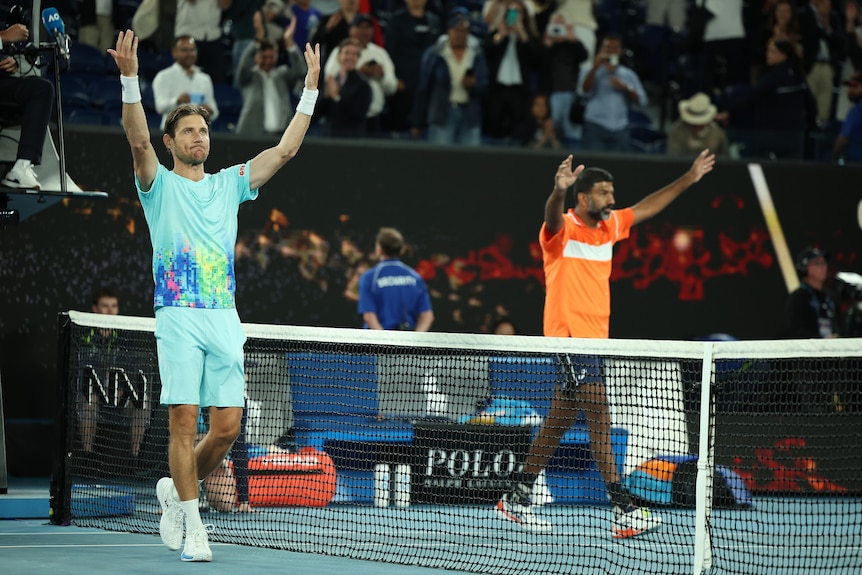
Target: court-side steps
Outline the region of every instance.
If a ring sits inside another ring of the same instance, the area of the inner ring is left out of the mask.
[[[0,495],[0,519],[49,519],[49,487],[50,481],[48,477],[8,477],[8,492]]]

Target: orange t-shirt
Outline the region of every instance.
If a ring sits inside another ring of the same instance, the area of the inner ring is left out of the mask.
[[[609,280],[612,269],[613,244],[628,237],[635,216],[631,208],[613,210],[608,221],[601,221],[596,229],[588,228],[572,209],[563,215],[564,226],[557,234],[550,236],[544,223],[539,234],[543,255],[546,290],[544,313],[544,335],[558,337],[609,338],[610,292]]]

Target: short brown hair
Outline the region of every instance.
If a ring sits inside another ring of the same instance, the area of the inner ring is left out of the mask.
[[[207,108],[201,105],[185,103],[178,106],[168,114],[165,124],[164,133],[174,139],[176,126],[181,118],[191,115],[198,115],[203,118],[207,126],[210,126],[210,114]]]
[[[397,229],[389,227],[384,227],[379,230],[376,241],[384,255],[388,257],[398,257],[402,255],[404,250],[404,240],[402,235]]]

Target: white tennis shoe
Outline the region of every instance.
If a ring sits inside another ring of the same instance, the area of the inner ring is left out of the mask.
[[[504,494],[497,504],[496,509],[499,516],[514,523],[524,530],[535,533],[551,533],[553,529],[552,523],[539,517],[534,512],[529,493],[530,487],[522,484],[516,484],[511,492]]]
[[[163,542],[171,551],[177,550],[182,546],[183,538],[184,513],[180,504],[172,479],[168,477],[163,477],[157,483],[156,492],[162,511],[160,522],[160,535]]]
[[[210,525],[206,525],[189,531],[181,557],[182,561],[193,562],[208,562],[212,560],[212,553],[208,543],[208,531],[214,526]]]
[[[628,538],[633,537],[659,529],[663,523],[661,517],[653,513],[647,507],[631,507],[624,511],[619,507],[615,507],[611,531],[614,538]]]

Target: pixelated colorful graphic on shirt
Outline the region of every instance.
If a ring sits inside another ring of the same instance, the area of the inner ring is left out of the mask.
[[[178,249],[170,250],[160,250],[154,253],[153,265],[155,286],[154,303],[155,307],[172,306],[218,309],[227,309],[235,307],[235,297],[234,255],[228,250],[215,250],[199,247],[193,248],[187,244]]]

